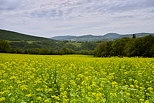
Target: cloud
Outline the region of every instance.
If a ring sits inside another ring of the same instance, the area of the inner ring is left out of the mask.
[[[59,35],[72,34],[77,35],[89,33],[100,34],[117,31],[120,32],[139,32],[145,30],[144,32],[154,32],[152,27],[154,26],[154,0],[99,0],[0,0],[0,28],[8,29],[27,33],[49,37],[53,35]],[[146,28],[143,26],[146,25]]]
[[[19,0],[0,0],[0,10],[14,10],[15,9],[20,5],[21,1]]]

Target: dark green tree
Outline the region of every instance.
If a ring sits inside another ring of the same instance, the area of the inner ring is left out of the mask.
[[[81,49],[84,50],[94,50],[96,48],[97,44],[96,42],[83,42],[81,45]]]
[[[0,52],[6,53],[10,51],[10,46],[8,42],[9,41],[4,40],[0,40]]]
[[[136,38],[136,33],[135,35],[134,33],[132,38]]]
[[[128,38],[120,38],[122,39],[118,39],[113,42],[112,47],[113,48],[112,53],[113,56],[125,56],[124,52],[125,46],[126,45],[129,40],[130,42],[130,39]]]
[[[101,57],[105,56],[105,51],[106,53],[105,49],[106,51],[106,46],[107,42],[101,42],[96,48],[94,52],[94,56]]]
[[[139,56],[148,57],[152,57],[153,53],[152,55],[153,51],[154,40],[154,36],[148,35],[150,36],[147,36],[140,38],[135,39],[134,44],[133,42],[132,46],[131,50],[133,51],[129,51],[132,53],[129,53],[133,56]]]

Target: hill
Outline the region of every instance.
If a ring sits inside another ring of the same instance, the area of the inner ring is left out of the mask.
[[[82,41],[80,42],[85,41],[99,41],[104,40],[105,41],[109,41],[125,37],[131,38],[133,34],[124,34],[120,35],[122,34],[113,33],[109,33],[104,35],[100,36],[102,35],[98,36],[90,35],[76,36],[56,36],[51,39],[63,41],[66,41],[64,40],[71,41]],[[154,33],[137,33],[135,34],[137,38],[142,37],[149,35],[153,35],[154,37]]]
[[[41,37],[33,36],[24,34],[11,31],[3,30],[0,29],[0,39],[2,39],[12,41],[54,41],[52,39]]]

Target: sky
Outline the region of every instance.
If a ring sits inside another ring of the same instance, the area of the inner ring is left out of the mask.
[[[97,35],[103,35],[107,33],[118,33],[123,34],[134,33],[145,32],[154,33],[154,0],[0,0],[0,29],[9,30],[36,36],[47,37],[59,36],[70,35],[90,35],[88,34]]]

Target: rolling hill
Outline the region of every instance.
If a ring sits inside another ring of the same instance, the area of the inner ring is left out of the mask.
[[[2,39],[12,41],[51,41],[53,42],[58,40],[59,41],[78,41],[82,42],[87,41],[110,41],[112,40],[121,38],[126,37],[131,38],[133,34],[124,34],[110,33],[103,35],[98,36],[92,35],[75,36],[56,36],[51,38],[47,38],[34,36],[29,35],[15,32],[6,30],[1,30],[0,28],[0,39]],[[139,37],[143,37],[149,35],[150,35],[154,36],[154,33],[136,33],[136,37],[138,38]]]
[[[53,40],[48,38],[33,36],[24,34],[11,31],[3,30],[0,29],[0,39],[2,39],[12,41],[55,41]]]
[[[64,40],[71,41],[82,41],[80,42],[85,41],[102,41],[100,40],[108,41],[121,38],[125,37],[132,38],[132,35],[134,34],[123,34],[123,35],[115,33],[110,33],[100,36],[89,35],[77,36],[56,36],[51,38],[55,40],[66,41]],[[149,35],[153,35],[154,37],[154,33],[136,33],[136,37],[138,38],[139,37],[143,37]]]

